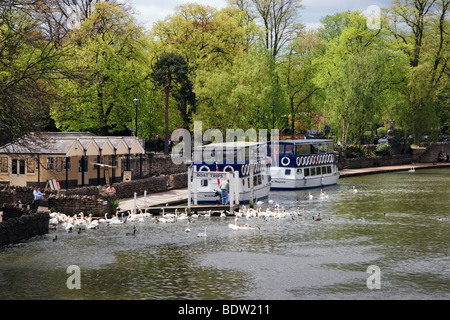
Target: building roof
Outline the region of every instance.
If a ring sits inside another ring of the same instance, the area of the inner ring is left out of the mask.
[[[49,154],[67,156],[98,155],[110,155],[131,153],[132,154],[143,154],[145,153],[143,140],[137,139],[136,137],[118,136],[97,136],[88,132],[43,132],[41,133],[32,133],[21,138],[13,143],[9,143],[0,148],[0,154]]]

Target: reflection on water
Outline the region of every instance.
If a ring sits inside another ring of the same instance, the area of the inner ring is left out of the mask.
[[[402,172],[341,179],[337,186],[323,188],[326,197],[320,198],[320,189],[310,190],[315,198],[308,200],[308,191],[279,191],[270,193],[270,198],[287,211],[301,212],[305,209],[305,215],[278,219],[271,217],[266,220],[242,217],[240,223],[259,224],[260,230],[230,230],[227,223],[234,223],[232,218],[198,218],[190,225],[191,233],[185,233],[186,221],[168,224],[153,224],[151,220],[136,224],[138,230],[135,237],[125,236],[134,226],[130,223],[86,231],[80,234],[64,232],[62,228],[47,235],[16,245],[0,248],[0,299],[436,299],[450,299],[449,231],[450,221],[450,195],[449,190],[450,170],[446,169],[418,170],[414,173]],[[81,268],[81,290],[69,290],[65,284],[69,275],[65,271],[72,264]],[[365,282],[370,275],[366,272],[369,265],[377,265],[381,271],[381,290],[369,290]],[[208,234],[207,238],[198,238],[196,233],[203,232],[206,225]],[[322,221],[313,221],[312,217],[320,214]],[[52,242],[55,232],[59,235],[56,242]],[[351,191],[354,185],[358,193]]]

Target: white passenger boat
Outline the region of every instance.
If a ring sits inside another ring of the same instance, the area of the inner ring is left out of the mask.
[[[302,139],[300,140],[280,140],[275,143],[271,142],[274,147],[269,146],[269,152],[272,158],[272,165],[270,169],[271,181],[271,189],[303,189],[321,187],[337,184],[340,174],[337,165],[337,158],[334,149],[334,141],[327,139]]]
[[[234,204],[256,203],[256,201],[267,198],[270,190],[270,158],[267,157],[267,143],[263,142],[235,142],[233,143],[214,143],[194,148],[194,158],[192,164],[192,197],[194,204],[221,204],[221,195],[220,184],[225,178],[230,178],[230,193],[233,192]]]

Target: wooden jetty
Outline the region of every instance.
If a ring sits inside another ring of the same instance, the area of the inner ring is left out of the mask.
[[[205,213],[211,212],[211,216],[221,216],[222,211],[228,216],[236,214],[230,211],[230,205],[191,205],[190,212],[189,213],[189,209],[187,205],[168,205],[166,206],[155,206],[139,207],[137,208],[143,211],[143,212],[150,213],[154,215],[158,215],[163,213],[173,213],[176,211],[180,213],[188,212],[188,214],[207,214]],[[239,205],[236,204],[232,206],[235,212],[239,210]]]

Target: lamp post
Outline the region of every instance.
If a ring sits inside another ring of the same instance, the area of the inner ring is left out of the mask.
[[[136,114],[135,121],[135,135],[137,138],[138,134],[138,108],[139,100],[136,95],[134,99],[133,98],[133,102],[135,105]]]

